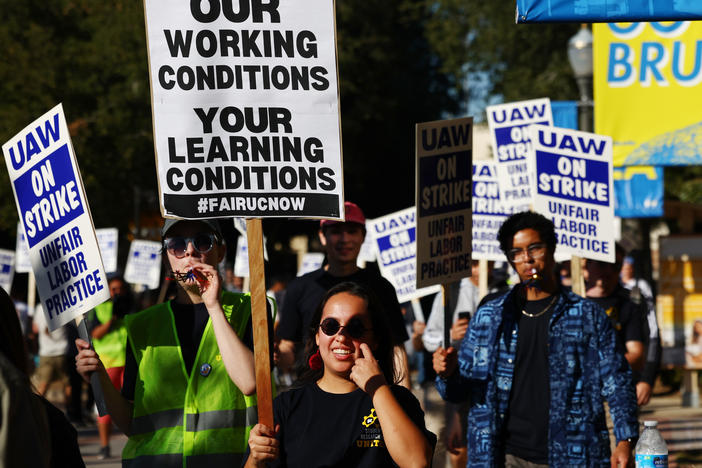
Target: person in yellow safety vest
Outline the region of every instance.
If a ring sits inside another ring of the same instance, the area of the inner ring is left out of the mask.
[[[125,324],[125,316],[133,311],[133,303],[131,293],[124,279],[118,275],[109,279],[108,283],[111,299],[97,306],[89,315],[89,326],[95,351],[99,356],[114,387],[121,390],[125,366],[127,331]],[[112,420],[109,414],[103,416],[99,416],[97,422],[101,446],[98,459],[110,458],[110,448],[109,443],[112,430]]]
[[[222,292],[222,280],[216,268],[226,253],[217,220],[169,220],[165,222],[161,232],[169,266],[178,287],[175,299],[128,316],[126,323],[128,340],[124,384],[121,394],[109,384],[109,378],[98,356],[85,341],[75,340],[79,351],[76,362],[78,372],[87,380],[92,372],[99,372],[108,411],[116,424],[129,438],[122,454],[122,467],[161,467],[238,466],[245,451],[250,430],[256,422],[255,376],[251,322],[250,295]]]

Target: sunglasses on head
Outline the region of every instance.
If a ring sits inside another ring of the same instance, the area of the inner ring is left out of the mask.
[[[323,320],[320,324],[320,328],[325,335],[330,336],[335,336],[343,328],[344,328],[349,337],[356,339],[361,339],[367,330],[360,318],[352,318],[346,325],[342,326],[337,319],[330,317]]]
[[[204,254],[208,252],[213,248],[217,241],[217,237],[211,233],[202,233],[191,237],[185,237],[179,236],[169,237],[164,240],[164,246],[166,250],[177,258],[181,258],[184,257],[188,247],[188,244],[192,244],[195,250],[201,254]]]

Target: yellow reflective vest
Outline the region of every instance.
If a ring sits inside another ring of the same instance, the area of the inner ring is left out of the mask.
[[[98,354],[105,368],[121,367],[125,366],[125,357],[127,337],[127,331],[124,323],[124,319],[120,318],[113,322],[111,329],[101,338],[97,339],[93,338],[92,342],[95,350]],[[112,318],[113,312],[113,302],[110,300],[95,307],[94,311],[99,322],[103,324],[107,323]]]
[[[123,451],[123,467],[192,467],[239,466],[246,449],[250,430],[257,421],[256,395],[246,397],[229,378],[216,341],[211,321],[207,321],[190,375],[186,371],[176,330],[173,313],[169,302],[156,305],[139,313],[127,316],[126,320],[129,342],[138,366],[134,397],[133,414],[128,441]],[[225,315],[239,338],[243,337],[251,312],[250,295],[223,292],[222,305]]]

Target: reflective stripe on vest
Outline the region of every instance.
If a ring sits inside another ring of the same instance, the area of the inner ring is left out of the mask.
[[[166,410],[132,418],[130,429],[130,433],[133,435],[142,434],[152,432],[165,428],[182,426],[183,422],[183,409],[175,409],[171,410]]]
[[[218,348],[212,324],[209,318],[198,347],[193,366],[189,373],[185,369],[172,311],[168,303],[158,305],[139,313],[126,316],[130,344],[138,366],[137,383],[135,387],[132,432],[123,452],[124,466],[162,466],[174,455],[180,457],[179,467],[192,465],[187,460],[197,463],[210,455],[238,461],[246,450],[249,431],[256,421],[256,397],[245,397],[229,377]],[[243,336],[250,317],[250,296],[223,292],[222,307],[229,322],[239,337]],[[203,364],[209,364],[211,371],[201,374],[200,369]]]
[[[186,418],[186,431],[192,432],[232,427],[253,426],[257,421],[257,406],[251,406],[242,410],[222,410],[205,412],[192,414],[188,414]]]

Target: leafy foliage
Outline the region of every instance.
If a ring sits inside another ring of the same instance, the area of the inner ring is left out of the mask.
[[[427,29],[429,39],[443,60],[445,70],[455,73],[460,70],[469,74],[468,88],[471,98],[481,98],[483,94],[503,97],[504,102],[543,97],[549,97],[553,100],[573,100],[579,95],[567,57],[568,40],[579,28],[574,24],[515,24],[515,1],[439,0],[434,4],[435,12]]]
[[[0,39],[4,45],[3,65],[0,69],[0,94],[4,97],[0,109],[0,141],[6,141],[25,126],[59,102],[63,105],[96,227],[118,226],[124,233],[132,211],[133,189],[137,185],[155,190],[156,185],[151,127],[150,103],[142,2],[118,0],[107,2],[84,0],[15,1],[0,0],[0,8],[7,18],[0,27]],[[4,163],[0,171],[0,230],[13,234],[18,218]]]

